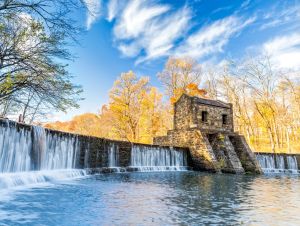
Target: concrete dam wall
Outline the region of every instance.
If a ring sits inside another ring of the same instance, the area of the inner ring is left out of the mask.
[[[52,170],[71,169],[88,169],[91,173],[101,171],[108,172],[116,170],[140,171],[147,170],[154,170],[158,171],[163,170],[180,170],[185,169],[189,166],[192,166],[188,148],[181,148],[153,145],[148,145],[138,144],[122,141],[117,141],[87,136],[78,135],[64,132],[46,129],[41,127],[22,124],[7,120],[0,120],[0,173]]]
[[[195,139],[191,139],[194,133],[176,133],[173,138],[173,144],[175,140],[195,140],[196,144],[186,142],[185,146],[177,147],[172,147],[165,145],[147,145],[80,135],[51,130],[40,127],[17,123],[12,121],[2,119],[0,122],[0,187],[1,185],[1,175],[9,173],[28,172],[37,171],[41,172],[50,171],[80,169],[86,169],[83,171],[76,171],[72,172],[73,176],[78,174],[123,171],[154,171],[177,170],[185,170],[189,168],[196,170],[211,170],[205,168],[210,162],[206,163],[207,159],[200,155],[198,150],[205,152],[207,148],[210,148],[211,153],[215,155],[217,160],[222,157],[226,160],[223,164],[222,172],[228,173],[253,172],[253,164],[249,159],[249,152],[244,151],[244,139],[233,139],[234,137],[219,140],[214,137],[210,137],[199,139],[199,133],[196,133]],[[300,162],[300,155],[277,155],[257,153],[256,157],[261,168],[266,172],[282,171],[286,170],[294,172],[299,170]],[[234,165],[238,165],[239,172],[232,170]],[[182,145],[182,141],[177,143]]]

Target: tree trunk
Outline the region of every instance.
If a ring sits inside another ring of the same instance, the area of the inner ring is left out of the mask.
[[[274,136],[270,127],[268,127],[269,136],[271,145],[272,152],[275,154],[275,147],[274,140]]]

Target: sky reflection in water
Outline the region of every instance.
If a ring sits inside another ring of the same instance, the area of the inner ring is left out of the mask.
[[[101,175],[65,183],[14,191],[5,195],[0,194],[0,225],[124,225],[194,225],[205,224],[228,225],[297,225],[300,221],[300,176],[252,176],[222,175],[191,172],[167,172],[165,173],[128,173]]]

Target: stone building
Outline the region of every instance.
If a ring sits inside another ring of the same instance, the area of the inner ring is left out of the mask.
[[[174,129],[169,131],[166,136],[154,138],[154,144],[159,145],[165,145],[190,148],[193,168],[197,170],[204,170],[217,172],[219,171],[231,173],[242,173],[246,172],[261,173],[260,167],[253,153],[247,143],[244,137],[234,132],[232,104],[225,103],[217,100],[210,100],[197,97],[193,97],[183,94],[174,105]]]

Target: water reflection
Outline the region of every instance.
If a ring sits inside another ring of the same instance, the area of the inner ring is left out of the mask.
[[[4,200],[0,195],[0,225],[16,225],[20,224],[31,225],[175,225],[197,225],[204,224],[227,225],[296,225],[300,220],[299,212],[300,204],[300,178],[296,176],[260,176],[224,175],[189,172],[168,172],[164,173],[134,173],[101,175],[82,180],[77,180],[72,183],[58,184],[49,188],[37,188],[16,192],[10,201]]]

